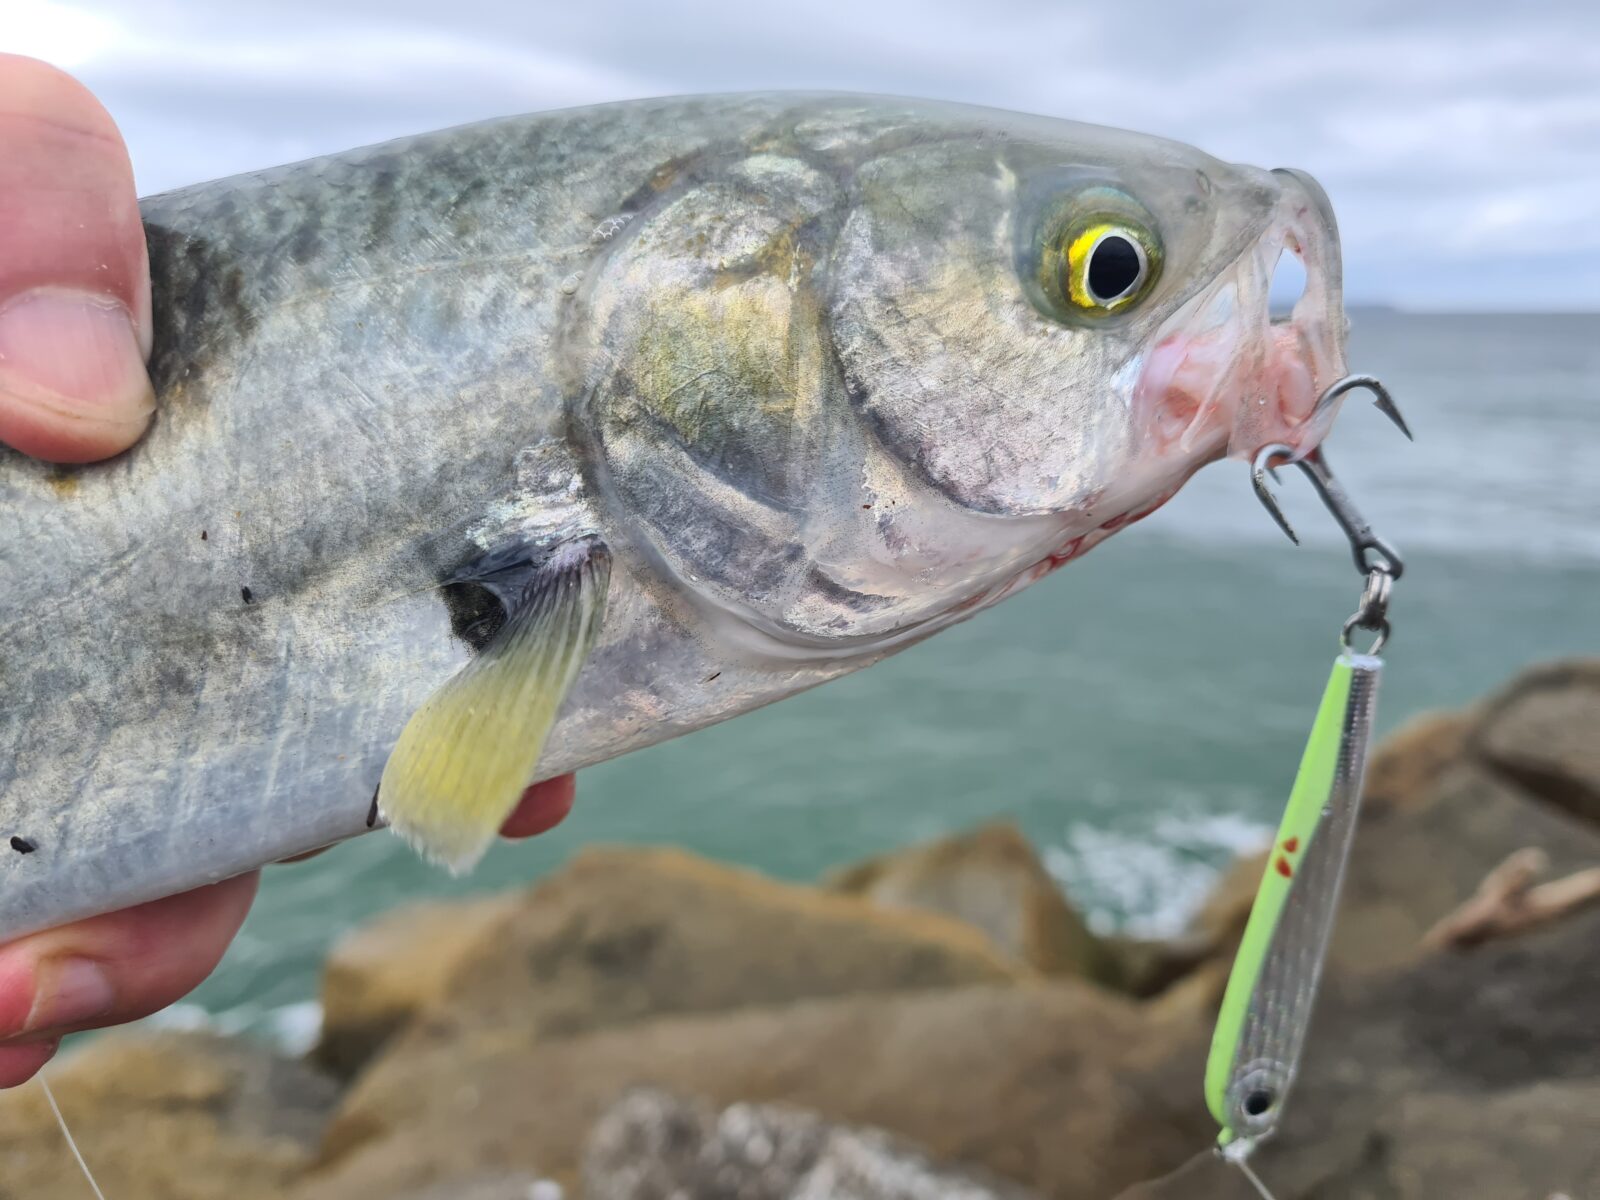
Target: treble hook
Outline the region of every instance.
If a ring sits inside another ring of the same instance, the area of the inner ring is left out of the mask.
[[[1404,564],[1397,550],[1373,531],[1371,526],[1355,507],[1345,490],[1332,474],[1323,451],[1318,448],[1293,464],[1308,476],[1319,496],[1349,540],[1355,564],[1362,575],[1380,569],[1396,580],[1403,574]],[[1267,485],[1265,476],[1270,473],[1276,479],[1276,468],[1271,465],[1273,459],[1292,457],[1293,448],[1283,444],[1271,444],[1258,451],[1252,466],[1252,482],[1258,497],[1279,526],[1297,546],[1299,539]],[[1374,554],[1380,561],[1372,561]]]
[[[1319,496],[1348,538],[1357,568],[1364,575],[1381,570],[1396,581],[1403,574],[1404,564],[1397,550],[1374,532],[1330,470],[1324,453],[1320,447],[1293,463],[1307,475]],[[1258,498],[1279,526],[1297,546],[1300,540],[1266,484],[1267,473],[1277,478],[1273,459],[1293,459],[1294,449],[1287,444],[1268,444],[1257,452],[1252,463],[1252,482]],[[1371,376],[1349,376],[1331,385],[1318,400],[1312,415],[1322,412],[1339,396],[1356,387],[1370,388],[1378,398],[1375,404],[1410,438],[1411,434],[1392,399],[1381,383]]]

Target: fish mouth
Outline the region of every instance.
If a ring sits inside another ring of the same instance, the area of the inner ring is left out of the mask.
[[[1016,529],[1005,566],[996,565],[988,580],[945,608],[854,643],[882,650],[924,636],[1001,601],[1079,557],[1120,530],[1157,512],[1203,465],[1226,456],[1251,461],[1265,445],[1286,446],[1289,458],[1301,459],[1319,446],[1337,414],[1338,402],[1317,403],[1332,383],[1347,376],[1341,269],[1336,228],[1327,196],[1310,177],[1291,170],[1265,171],[1249,169],[1271,200],[1261,221],[1228,264],[1162,322],[1134,370],[1128,400],[1136,450],[1134,462],[1101,489],[1067,509],[1037,514],[1027,530]],[[1272,280],[1284,255],[1298,259],[1305,271],[1305,288],[1286,313],[1272,313]]]
[[[1266,444],[1286,445],[1297,459],[1315,450],[1331,428],[1338,404],[1317,407],[1318,396],[1346,373],[1346,332],[1337,231],[1327,197],[1312,178],[1296,170],[1260,172],[1261,181],[1278,195],[1261,235],[1207,286],[1183,304],[1158,330],[1133,390],[1132,416],[1144,446],[1160,460],[1199,465],[1225,456],[1249,461]],[[1292,257],[1304,268],[1305,288],[1286,313],[1273,314],[1270,291],[1281,261]]]

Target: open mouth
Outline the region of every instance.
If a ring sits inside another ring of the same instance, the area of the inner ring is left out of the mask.
[[[1205,461],[1225,455],[1250,460],[1264,444],[1289,445],[1297,457],[1313,450],[1326,435],[1337,407],[1317,404],[1328,385],[1345,375],[1345,332],[1337,242],[1324,196],[1309,179],[1294,172],[1273,172],[1281,197],[1264,233],[1233,265],[1168,319],[1146,361],[1134,393],[1134,412],[1146,445],[1154,454]]]

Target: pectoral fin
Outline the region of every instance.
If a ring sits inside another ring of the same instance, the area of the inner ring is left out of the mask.
[[[428,699],[407,723],[385,766],[379,790],[379,805],[390,826],[423,854],[460,873],[478,861],[534,776],[543,746],[560,707],[591,647],[602,622],[611,563],[607,549],[597,538],[562,543],[543,562],[526,564],[519,577],[497,562],[493,590],[505,606],[505,621],[470,662]]]

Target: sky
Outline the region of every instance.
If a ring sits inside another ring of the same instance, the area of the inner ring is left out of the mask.
[[[1600,310],[1600,5],[1591,0],[1266,2],[1262,0],[806,0],[802,3],[530,0],[0,0],[0,49],[37,55],[76,73],[100,95],[124,129],[143,193],[491,116],[662,94],[793,88],[863,91],[957,100],[1096,122],[1176,138],[1233,161],[1308,169],[1330,192],[1343,230],[1349,300],[1435,310]]]

